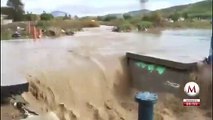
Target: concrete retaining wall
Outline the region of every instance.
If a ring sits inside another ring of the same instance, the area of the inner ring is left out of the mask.
[[[180,97],[181,98],[187,98],[187,97],[184,93],[183,89],[186,83],[192,80],[191,75],[196,68],[196,63],[188,63],[188,64],[165,60],[157,58],[149,57],[141,55],[139,55],[131,53],[127,53],[128,64],[129,68],[129,72],[130,72],[134,87],[141,91],[149,91],[157,93],[171,93],[176,95]]]
[[[4,19],[2,20],[1,21],[1,25],[5,25],[13,22],[13,20],[9,19]]]
[[[1,86],[1,101],[6,98],[12,96],[10,95],[20,94],[24,92],[28,91],[28,89],[29,83],[25,83],[23,84],[14,85],[8,86]]]

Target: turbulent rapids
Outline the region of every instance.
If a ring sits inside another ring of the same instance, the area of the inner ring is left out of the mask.
[[[113,60],[114,64],[105,65],[96,59],[94,58],[86,57],[70,53],[70,57],[66,59],[73,65],[69,66],[65,66],[59,69],[39,70],[39,72],[36,71],[28,75],[28,78],[30,85],[28,94],[32,95],[35,99],[41,103],[41,108],[39,109],[46,112],[51,111],[55,111],[60,120],[89,120],[87,119],[96,120],[123,120],[127,120],[136,119],[137,113],[136,105],[132,99],[130,86],[128,79],[127,72],[122,69],[122,64],[126,61],[118,59]],[[105,58],[104,61],[108,61]],[[123,63],[120,62],[123,61]]]

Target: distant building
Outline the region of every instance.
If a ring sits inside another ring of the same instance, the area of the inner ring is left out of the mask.
[[[169,19],[167,18],[163,20],[167,21],[165,22],[173,23],[175,21],[170,18]]]
[[[181,17],[177,20],[180,21],[184,21],[186,19],[182,17]]]
[[[1,14],[1,25],[5,25],[13,22],[13,20],[11,19],[6,19],[7,15]]]
[[[169,18],[168,22],[173,23],[174,23],[174,20],[170,19]]]
[[[72,18],[75,20],[79,19],[80,18],[76,15]]]

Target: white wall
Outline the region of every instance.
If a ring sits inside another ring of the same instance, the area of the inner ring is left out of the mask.
[[[14,22],[10,19],[3,19],[5,20],[1,20],[1,25],[4,25]]]

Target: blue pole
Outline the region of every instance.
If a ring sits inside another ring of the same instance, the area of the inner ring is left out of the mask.
[[[135,99],[137,99],[135,100],[139,103],[138,114],[138,120],[153,120],[154,116],[153,118],[154,105],[156,102],[158,98],[158,96],[156,94],[147,92],[141,92],[137,94]]]

